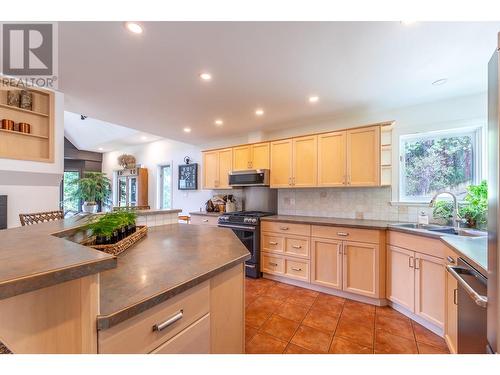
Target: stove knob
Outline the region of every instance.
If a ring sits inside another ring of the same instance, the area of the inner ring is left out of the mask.
[[[254,224],[258,223],[257,222],[257,220],[258,219],[255,218],[251,219],[251,222]]]

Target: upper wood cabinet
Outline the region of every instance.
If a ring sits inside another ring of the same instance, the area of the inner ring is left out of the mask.
[[[276,188],[291,187],[292,167],[292,152],[293,148],[291,139],[285,139],[287,140],[276,141],[271,143],[270,154],[271,161],[270,170],[270,186]]]
[[[346,145],[346,131],[341,131],[318,135],[318,186],[328,187],[343,186],[347,184],[346,159],[347,150]]]
[[[233,149],[231,148],[226,149],[203,152],[203,170],[202,177],[204,189],[226,189],[230,187],[228,183],[228,177],[229,173],[232,169],[233,161]]]
[[[347,184],[350,186],[380,186],[380,126],[371,126],[373,127],[360,128],[347,131]]]
[[[265,169],[269,169],[270,147],[268,142],[262,143],[233,147],[233,170]]]
[[[317,182],[317,135],[309,136],[277,141],[271,143],[271,183],[271,187],[277,188],[290,187],[309,187],[316,186]]]

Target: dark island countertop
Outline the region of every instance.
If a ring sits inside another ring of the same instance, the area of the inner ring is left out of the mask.
[[[182,224],[175,224],[149,228],[147,236],[133,247],[118,256],[118,267],[100,274],[100,315],[98,319],[98,329],[105,329],[117,324],[154,306],[250,258],[249,252],[230,229]]]
[[[85,223],[86,218],[76,217],[68,219],[15,228],[0,230],[0,299],[8,298],[17,295],[97,273],[116,267],[117,262],[115,257],[61,238],[65,232],[69,233]]]
[[[383,230],[387,229],[389,225],[394,224],[396,222],[375,220],[353,219],[349,219],[329,217],[301,216],[289,215],[274,215],[260,218],[263,221],[270,221],[317,225],[334,226],[342,226],[355,228],[376,229]]]
[[[488,241],[487,237],[474,237],[452,236],[444,236],[440,239],[452,249],[461,257],[462,257],[475,268],[485,276],[487,276],[488,262]]]

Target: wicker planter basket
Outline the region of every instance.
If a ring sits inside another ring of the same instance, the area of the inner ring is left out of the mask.
[[[95,249],[115,256],[120,254],[136,243],[141,239],[147,234],[147,226],[137,226],[135,232],[118,242],[114,244],[104,245],[95,245],[95,240],[96,240],[94,236],[87,239],[81,243],[82,245],[94,248]]]

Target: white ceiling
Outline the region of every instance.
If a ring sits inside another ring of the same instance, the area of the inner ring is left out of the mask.
[[[64,129],[65,137],[69,139],[71,143],[81,150],[100,152],[107,152],[133,145],[152,142],[162,138],[157,136],[129,128],[87,117],[83,121],[80,114],[65,111],[64,116]]]
[[[59,24],[59,89],[66,94],[66,110],[149,133],[190,143],[205,143],[222,137],[239,135],[255,131],[278,129],[291,120],[311,117],[340,115],[354,111],[393,108],[486,91],[487,78],[486,71],[488,59],[495,48],[500,22],[463,23],[447,22],[404,25],[399,22],[144,22],[145,31],[141,36],[128,33],[121,22],[64,22]],[[201,82],[197,74],[206,70],[214,76],[212,82]],[[307,100],[310,94],[320,95],[320,101],[312,106]],[[265,108],[265,115],[259,119],[253,114],[256,107]],[[447,77],[449,83],[434,87],[431,82]],[[217,129],[213,123],[216,118],[222,118],[225,124]],[[193,128],[189,134],[183,132],[184,126]]]

